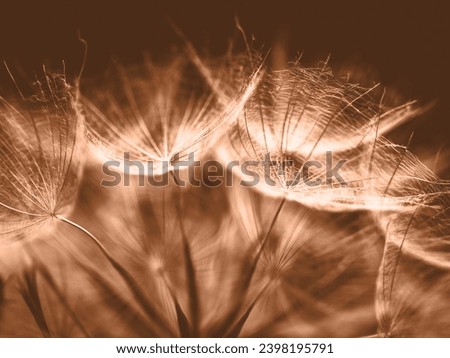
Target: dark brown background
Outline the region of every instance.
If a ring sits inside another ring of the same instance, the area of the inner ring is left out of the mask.
[[[104,69],[113,55],[128,63],[140,59],[143,50],[155,55],[167,53],[179,40],[168,23],[167,17],[177,24],[198,48],[207,48],[210,53],[220,53],[226,48],[228,39],[237,33],[233,16],[238,16],[242,25],[249,35],[254,35],[256,47],[264,45],[267,49],[282,40],[293,57],[298,52],[303,52],[303,61],[308,65],[331,54],[331,66],[336,69],[353,69],[362,81],[381,81],[391,92],[401,94],[404,99],[418,99],[421,103],[437,100],[433,109],[395,133],[396,140],[405,141],[415,129],[413,144],[419,152],[436,152],[441,147],[450,149],[450,40],[450,14],[444,1],[242,1],[101,1],[28,1],[0,2],[0,58],[11,64],[19,63],[25,68],[32,68],[45,61],[57,61],[64,58],[70,70],[78,68],[82,57],[82,48],[77,40],[77,28],[90,45],[85,76],[90,76]]]

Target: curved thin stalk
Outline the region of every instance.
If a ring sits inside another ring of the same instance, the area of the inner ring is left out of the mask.
[[[148,300],[145,294],[142,290],[139,285],[126,269],[116,260],[112,256],[100,241],[89,231],[80,225],[61,215],[55,215],[55,217],[63,222],[72,226],[79,230],[89,237],[92,241],[100,250],[119,275],[120,275],[145,313],[167,333],[171,336],[173,336],[173,334],[166,322],[158,315],[157,310]]]
[[[197,283],[195,266],[193,262],[192,254],[190,245],[182,217],[182,210],[180,201],[176,201],[175,206],[177,211],[179,224],[182,237],[183,249],[183,253],[185,261],[185,267],[188,283],[190,313],[193,337],[198,337],[198,330],[200,318],[200,309]],[[180,183],[172,171],[169,171],[175,183],[181,191],[181,187]]]

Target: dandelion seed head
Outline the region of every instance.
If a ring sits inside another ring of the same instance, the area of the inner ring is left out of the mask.
[[[135,68],[125,68],[119,64],[116,68],[116,82],[110,83],[107,92],[103,90],[92,91],[85,101],[91,142],[107,157],[123,162],[125,152],[130,154],[129,160],[145,163],[151,161],[153,166],[151,172],[157,176],[172,170],[178,162],[188,160],[188,156],[211,144],[214,138],[213,133],[237,116],[251,89],[242,89],[224,104],[196,75],[192,75],[193,70],[180,55],[165,65],[156,65],[148,59],[142,65]]]
[[[44,69],[44,76],[34,83],[34,96],[27,98],[0,99],[1,103],[0,115],[1,119],[0,135],[1,167],[0,204],[3,242],[16,239],[21,231],[28,233],[58,214],[71,211],[77,189],[77,182],[81,174],[81,165],[83,145],[83,121],[72,89],[67,83],[63,74],[47,74]]]
[[[424,195],[413,182],[417,180],[436,181],[408,150],[389,142],[381,135],[423,111],[412,102],[396,107],[389,107],[376,97],[377,87],[365,88],[334,76],[326,63],[314,68],[305,68],[296,62],[289,65],[285,70],[267,71],[258,88],[247,102],[242,113],[230,130],[228,138],[216,152],[226,163],[237,156],[244,162],[252,161],[256,163],[251,169],[262,178],[255,187],[270,196],[284,197],[310,206],[334,211],[347,210],[411,210],[420,202],[425,205]],[[344,182],[328,177],[328,167],[324,160],[330,152],[335,163],[341,160],[345,162],[340,172]],[[320,164],[307,169],[306,181],[303,165],[310,160]],[[416,179],[417,170],[427,179]],[[242,178],[247,178],[243,172],[235,171]],[[415,186],[417,190],[407,190],[406,186]],[[267,161],[275,164],[267,168]]]

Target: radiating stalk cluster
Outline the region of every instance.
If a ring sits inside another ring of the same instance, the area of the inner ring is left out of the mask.
[[[222,58],[204,58],[188,42],[185,49],[163,63],[146,57],[139,65],[127,66],[117,63],[105,75],[70,85],[64,74],[42,70],[27,92],[18,85],[12,71],[6,66],[15,95],[0,96],[0,244],[5,255],[0,271],[0,322],[9,322],[14,309],[24,318],[22,324],[0,324],[0,336],[63,336],[224,337],[251,336],[449,336],[449,281],[450,195],[448,183],[437,178],[406,146],[392,143],[384,135],[424,110],[413,101],[392,106],[378,85],[366,88],[333,74],[327,61],[306,69],[298,59],[280,70],[271,69],[265,55],[249,49],[241,54],[232,50]],[[223,163],[235,185],[206,186],[206,169],[202,165],[181,175],[199,177],[198,185],[182,185],[178,165],[192,156],[201,163],[212,160]],[[111,187],[100,185],[107,161],[118,162],[117,171],[131,175],[132,181]],[[168,186],[137,185],[144,176],[155,178],[167,177]],[[262,179],[249,186],[240,185],[250,174]],[[152,164],[151,170],[136,173],[137,163]],[[328,159],[340,163],[331,177]],[[8,302],[21,302],[12,309]]]

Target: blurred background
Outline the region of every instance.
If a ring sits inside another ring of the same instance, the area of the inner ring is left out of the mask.
[[[182,42],[171,27],[170,21],[176,24],[198,49],[213,56],[223,54],[231,39],[241,38],[235,22],[236,16],[256,49],[276,49],[288,59],[293,59],[301,52],[304,65],[313,65],[331,55],[330,64],[334,71],[343,74],[350,72],[353,80],[365,85],[380,82],[386,86],[390,95],[401,101],[416,99],[422,104],[434,103],[430,110],[393,133],[392,139],[405,145],[412,131],[415,132],[411,147],[429,167],[436,153],[441,151],[439,168],[442,176],[450,178],[448,167],[450,144],[450,43],[448,37],[450,30],[449,12],[444,1],[413,2],[409,1],[237,1],[216,0],[166,1],[139,0],[119,1],[2,1],[0,5],[0,59],[24,69],[32,71],[43,63],[58,63],[64,59],[69,72],[79,70],[83,56],[83,47],[78,40],[77,30],[87,42],[89,47],[84,77],[88,77],[104,71],[113,56],[126,63],[138,62],[145,51],[156,57],[165,55]],[[8,81],[5,71],[1,71],[1,81]]]

